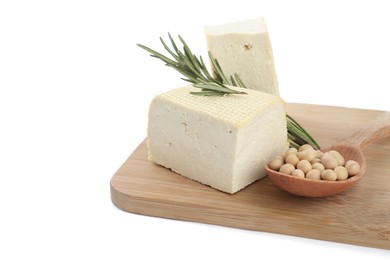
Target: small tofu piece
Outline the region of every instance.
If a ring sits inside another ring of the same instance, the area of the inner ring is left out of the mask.
[[[267,27],[263,19],[253,19],[228,24],[208,26],[204,26],[208,49],[217,60],[225,74],[229,77],[237,73],[247,88],[253,89],[268,93],[275,95],[279,95],[279,88],[275,69],[272,49]]]
[[[156,96],[152,101],[149,109],[147,134],[149,159],[155,163],[170,169],[178,174],[212,187],[221,191],[233,194],[257,180],[267,176],[264,167],[269,160],[275,156],[283,153],[288,147],[287,137],[285,105],[280,97],[248,89],[244,89],[247,94],[216,96],[201,96],[190,94],[191,91],[200,91],[192,86],[177,88]]]

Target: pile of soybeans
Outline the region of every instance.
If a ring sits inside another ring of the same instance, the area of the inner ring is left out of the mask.
[[[298,148],[291,148],[287,149],[284,155],[275,157],[267,166],[271,169],[281,173],[298,177],[318,180],[337,181],[345,180],[359,173],[360,169],[359,163],[353,160],[346,161],[340,153],[334,150],[323,152],[319,150],[315,150],[312,146],[305,144]]]

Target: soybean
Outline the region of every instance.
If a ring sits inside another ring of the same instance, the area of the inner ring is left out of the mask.
[[[289,175],[295,170],[295,167],[291,164],[287,164],[289,163],[282,165],[279,171],[279,172]]]
[[[293,176],[299,177],[301,178],[305,178],[305,174],[302,170],[298,169],[296,169],[290,174]]]
[[[323,180],[332,181],[336,181],[337,179],[337,175],[334,171],[330,169],[327,169],[322,172],[321,173],[321,179]]]
[[[336,158],[335,158],[329,153],[324,153],[322,157],[321,158],[321,163],[324,165],[325,169],[333,169],[337,167],[338,166],[338,162],[337,162]]]
[[[348,176],[354,176],[359,173],[360,169],[360,164],[353,160],[348,160],[346,163],[345,168],[346,168],[348,172]]]
[[[347,169],[343,166],[338,166],[334,169],[334,173],[335,172],[337,176],[337,180],[346,180],[348,177],[348,173]]]
[[[275,157],[268,165],[270,169],[277,171],[279,171],[279,170],[284,163],[284,161],[282,157],[281,156],[277,156],[279,157]]]
[[[306,175],[306,178],[310,179],[321,180],[321,173],[320,171],[316,169],[314,169],[310,170]]]

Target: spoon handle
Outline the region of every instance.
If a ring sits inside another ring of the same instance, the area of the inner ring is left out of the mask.
[[[363,149],[370,144],[380,139],[390,136],[390,110],[380,115],[375,119],[362,128],[357,131],[351,136],[342,142],[344,144],[350,146],[356,146]]]

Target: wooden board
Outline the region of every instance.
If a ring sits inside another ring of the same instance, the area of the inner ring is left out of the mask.
[[[386,138],[366,148],[364,152],[367,162],[366,176],[353,188],[340,194],[324,198],[305,198],[292,195],[276,187],[268,177],[262,179],[233,195],[226,194],[176,174],[165,168],[156,165],[147,161],[147,146],[144,140],[111,179],[111,197],[114,204],[121,209],[128,212],[173,219],[199,222],[250,230],[269,232],[351,244],[386,249],[390,249],[390,138]],[[323,148],[339,142],[381,113],[380,111],[313,105],[287,104],[287,112],[311,132]]]

